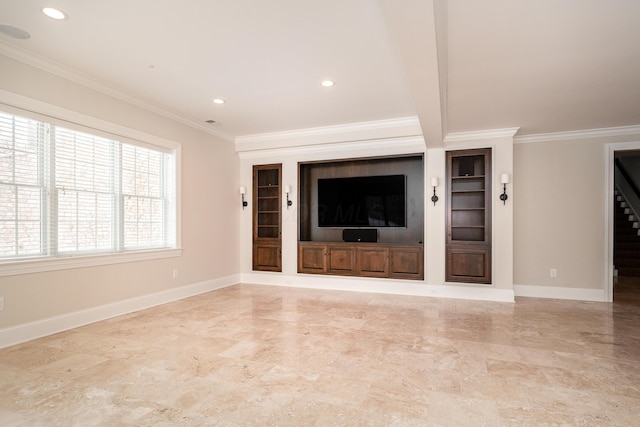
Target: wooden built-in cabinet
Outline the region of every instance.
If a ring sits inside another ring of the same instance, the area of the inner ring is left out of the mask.
[[[446,232],[446,281],[491,284],[491,149],[447,151]]]
[[[389,271],[390,277],[410,279],[424,279],[424,258],[422,245],[403,245],[401,246],[389,245]]]
[[[281,215],[282,195],[281,186],[282,164],[271,164],[269,165],[257,165],[253,167],[253,245],[252,258],[253,270],[266,271],[282,271],[281,252]]]
[[[305,273],[320,274],[355,275],[355,248],[351,245],[346,246],[339,243],[330,243],[300,242],[298,248],[298,252],[299,272]]]
[[[357,269],[358,275],[366,277],[390,277],[389,248],[385,245],[377,245],[373,246],[359,246],[356,248],[357,258]]]
[[[299,216],[298,273],[424,280],[423,240],[424,236],[424,167],[423,154],[413,154],[380,158],[367,158],[301,163],[299,165]],[[321,179],[375,176],[406,175],[406,227],[377,227],[375,242],[357,242],[345,241],[344,228],[322,226],[318,219],[320,208],[318,200],[318,183]]]
[[[372,243],[333,242],[298,242],[298,272],[303,273],[339,275],[422,280],[424,278],[423,265],[423,245]]]

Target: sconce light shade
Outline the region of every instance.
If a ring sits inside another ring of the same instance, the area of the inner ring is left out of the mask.
[[[240,193],[241,195],[245,195],[246,193],[246,187],[244,186],[240,186]]]
[[[503,201],[503,204],[506,204],[506,200],[508,199],[508,196],[506,192],[506,184],[510,183],[510,179],[509,174],[505,173],[504,173],[502,174],[501,175],[501,182],[503,185],[503,192],[500,196],[500,200]]]
[[[431,198],[431,200],[435,206],[439,198],[438,197],[436,194],[436,188],[438,185],[438,177],[432,177],[430,181],[431,181],[431,185],[433,188],[433,194]]]

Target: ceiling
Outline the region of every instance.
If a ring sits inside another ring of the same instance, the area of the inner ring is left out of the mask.
[[[519,127],[519,135],[639,125],[640,115],[640,0],[321,0],[104,0],[0,0],[0,22],[29,32],[29,39],[18,39],[0,32],[0,53],[37,64],[45,62],[96,86],[231,141],[242,136],[418,116],[427,144],[437,146],[448,133]],[[55,6],[68,14],[67,20],[54,21],[40,12],[43,6]],[[336,81],[330,89],[319,85],[324,78]],[[225,105],[212,104],[215,97],[226,99]]]

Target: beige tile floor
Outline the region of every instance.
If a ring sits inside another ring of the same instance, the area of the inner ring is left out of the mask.
[[[640,425],[640,299],[631,291],[633,283],[621,283],[614,304],[520,298],[513,304],[239,285],[153,308],[0,350],[0,425],[51,426],[131,425],[144,426],[241,426],[245,425],[276,426],[636,426]]]

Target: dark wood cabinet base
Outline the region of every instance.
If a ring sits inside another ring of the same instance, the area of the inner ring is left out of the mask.
[[[422,280],[424,276],[424,268],[423,249],[422,245],[373,243],[329,242],[298,242],[298,272],[302,273],[386,278]]]
[[[253,248],[253,270],[260,271],[281,271],[281,246],[278,242],[270,243],[261,242],[259,243],[254,243]]]
[[[447,280],[452,281],[487,284],[490,283],[491,278],[490,267],[490,252],[488,247],[484,248],[478,247],[447,247]]]

